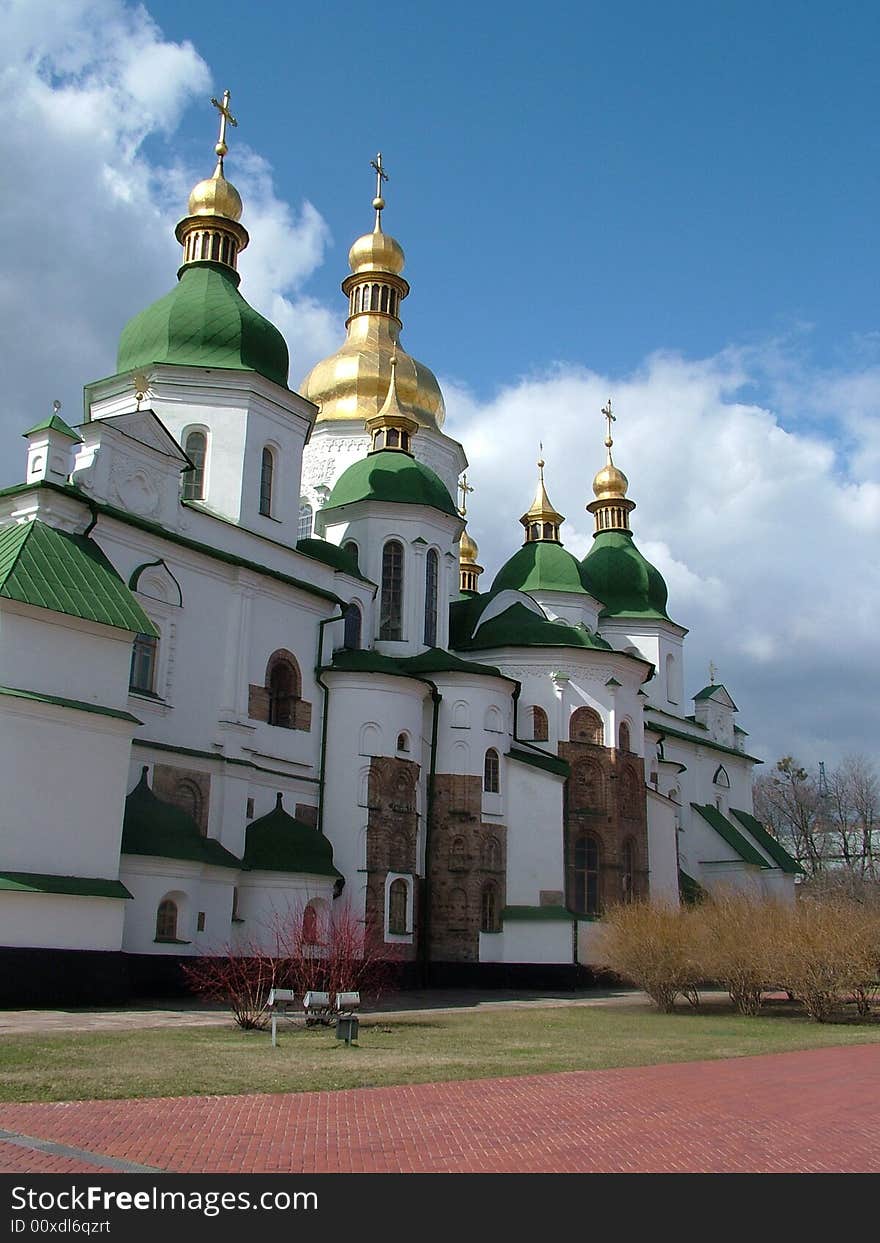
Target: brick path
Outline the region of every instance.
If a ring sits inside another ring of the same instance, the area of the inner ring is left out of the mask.
[[[61,1146],[52,1153],[11,1144],[0,1135],[0,1171],[77,1171],[76,1155],[91,1154],[90,1173],[107,1157],[116,1169],[148,1166],[176,1172],[600,1172],[631,1171],[880,1172],[880,1049],[873,1045],[661,1066],[335,1092],[16,1105],[0,1107],[0,1128]]]

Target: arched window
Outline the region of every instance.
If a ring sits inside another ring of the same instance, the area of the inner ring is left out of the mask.
[[[674,657],[670,652],[666,657],[665,663],[666,681],[666,693],[667,701],[674,704],[678,702],[677,671]]]
[[[409,737],[406,732],[400,732],[397,738],[396,750],[402,752],[408,752],[410,748]]]
[[[627,753],[631,751],[631,739],[629,725],[625,722],[621,722],[619,729],[619,750]]]
[[[159,904],[157,912],[155,940],[160,941],[177,941],[178,909],[177,905],[171,898],[164,898]]]
[[[723,765],[718,767],[714,775],[713,780],[714,784],[725,791],[730,789],[730,781],[729,776]]]
[[[401,640],[403,636],[402,632],[403,600],[403,547],[399,541],[393,540],[384,545],[382,560],[380,615],[379,638],[383,640]]]
[[[623,815],[628,818],[638,818],[641,810],[640,783],[634,772],[628,767],[621,776],[621,799]]]
[[[129,690],[149,694],[154,694],[155,690],[158,650],[158,637],[139,633],[133,643]]]
[[[262,451],[261,466],[259,508],[259,514],[266,516],[272,516],[273,487],[274,465],[274,455],[270,448],[264,447]]]
[[[299,540],[312,538],[313,530],[313,511],[311,506],[305,498],[301,498],[299,510],[297,538]]]
[[[347,605],[344,615],[344,637],[343,641],[345,649],[352,650],[359,650],[361,646],[362,615],[358,604],[353,601]]]
[[[463,888],[453,888],[449,894],[449,916],[448,925],[451,930],[462,930],[467,928],[468,908],[467,896]]]
[[[628,838],[623,842],[622,857],[622,900],[627,903],[632,902],[635,896],[636,850],[634,838]]]
[[[293,728],[294,705],[299,696],[299,679],[298,670],[286,656],[276,654],[270,661],[267,679],[267,687],[269,699],[268,712],[268,724],[283,728]]]
[[[498,838],[493,835],[489,835],[483,840],[481,852],[481,865],[484,870],[493,871],[498,871],[501,867],[501,847]]]
[[[352,558],[355,564],[358,565],[359,559],[359,552],[357,544],[353,541],[348,541],[343,544],[343,551],[349,554]]]
[[[318,914],[314,905],[310,903],[305,908],[303,912],[302,927],[302,940],[304,945],[312,945],[317,944],[319,940],[318,931]]]
[[[493,882],[487,882],[483,887],[481,893],[481,918],[480,931],[487,933],[492,933],[500,930],[498,903],[498,894],[497,885]]]
[[[599,913],[599,864],[600,856],[598,840],[592,834],[580,834],[574,842],[573,861],[573,882],[572,891],[573,909],[580,914],[595,915]]]
[[[602,719],[594,709],[587,707],[580,707],[571,715],[569,741],[599,745],[603,745],[604,737],[604,729]]]
[[[449,864],[450,870],[457,871],[467,870],[467,859],[465,838],[458,836],[452,840],[450,848]]]
[[[570,799],[573,810],[580,812],[600,812],[606,809],[606,789],[603,774],[599,764],[591,760],[585,760],[572,765],[570,783]]]
[[[182,497],[187,500],[204,500],[205,467],[207,444],[207,436],[204,431],[194,430],[187,434],[184,446],[184,451],[192,463],[193,469],[183,476]]]
[[[548,719],[547,714],[541,707],[535,706],[530,709],[533,741],[548,741]]]
[[[201,829],[203,805],[203,796],[201,791],[194,781],[184,779],[177,782],[174,788],[173,801],[175,805],[185,811],[196,823]]]
[[[430,647],[435,647],[437,642],[438,589],[439,575],[439,559],[436,550],[429,549],[426,559],[424,643]]]
[[[498,752],[494,748],[490,748],[485,754],[484,769],[484,791],[491,793],[500,793],[500,765]]]
[[[391,883],[389,891],[389,901],[388,930],[390,934],[403,935],[407,933],[407,920],[408,888],[406,882],[402,879],[396,879]]]

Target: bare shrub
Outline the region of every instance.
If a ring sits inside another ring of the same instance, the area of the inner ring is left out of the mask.
[[[693,1005],[698,1002],[697,987],[700,977],[694,942],[695,919],[692,911],[654,902],[634,902],[613,907],[606,916],[599,949],[604,965],[645,991],[662,1012],[673,1012],[677,995],[685,996]]]
[[[782,922],[776,952],[776,970],[779,983],[803,1004],[810,1017],[818,1022],[828,1021],[846,997],[854,997],[860,1013],[867,1013],[877,970],[878,921],[869,908],[845,899],[814,900],[807,898],[797,903]]]
[[[775,948],[780,927],[786,913],[779,904],[747,894],[723,891],[715,894],[693,911],[695,952],[702,978],[715,980],[726,988],[735,1007],[741,1014],[756,1015],[760,1012],[762,994],[774,984],[776,971]]]
[[[268,1026],[267,1003],[272,987],[291,987],[285,972],[286,963],[280,952],[277,941],[268,948],[259,942],[249,941],[239,945],[226,945],[217,952],[191,959],[182,969],[191,991],[207,1000],[222,1002],[229,1005],[235,1022],[240,1028],[262,1030]]]

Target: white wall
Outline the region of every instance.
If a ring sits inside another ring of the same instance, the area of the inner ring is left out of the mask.
[[[114,951],[120,948],[125,907],[133,905],[128,900],[49,894],[32,894],[17,892],[4,892],[0,901],[0,946]]]

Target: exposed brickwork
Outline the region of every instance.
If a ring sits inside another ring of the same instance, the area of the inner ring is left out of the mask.
[[[211,774],[192,769],[156,763],[153,768],[153,778],[152,787],[156,797],[185,811],[194,819],[203,835],[207,835],[208,830]]]
[[[318,810],[316,806],[298,803],[295,807],[295,818],[300,821],[317,829],[317,820]]]
[[[269,693],[267,688],[262,685],[250,684],[249,689],[248,715],[249,719],[266,723],[269,719]]]
[[[575,842],[581,833],[591,834],[599,841],[599,913],[623,899],[625,882],[624,863],[624,842],[632,840],[635,866],[632,876],[632,896],[639,897],[647,895],[647,815],[642,757],[586,742],[575,741],[559,743],[559,755],[571,764],[571,773],[564,788],[564,843],[566,866],[566,900],[575,910],[574,873]]]
[[[367,887],[367,925],[384,930],[385,900],[385,884],[389,872],[415,875],[418,871],[416,854],[418,829],[417,793],[420,765],[412,760],[386,757],[372,757],[370,764],[368,787],[368,819],[366,845]],[[413,945],[401,944],[395,948],[395,957],[405,960],[415,958],[417,950],[417,936],[413,936]],[[418,885],[413,885],[413,927],[418,928]]]
[[[432,960],[444,962],[478,961],[483,887],[489,882],[496,887],[496,909],[499,913],[505,902],[506,852],[506,826],[482,823],[482,784],[479,777],[456,774],[438,774],[435,778],[431,828],[430,871],[430,951]]]

